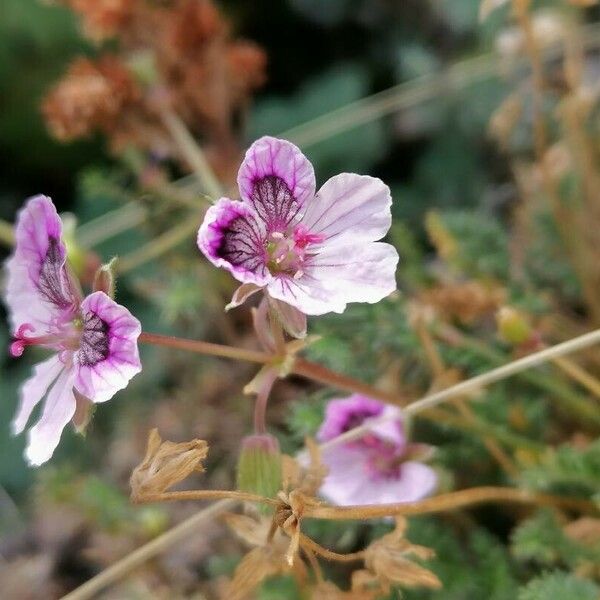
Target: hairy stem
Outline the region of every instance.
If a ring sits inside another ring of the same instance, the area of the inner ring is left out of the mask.
[[[202,354],[234,359],[263,364],[268,363],[272,357],[268,354],[262,352],[250,350],[201,341],[193,340],[158,334],[144,332],[140,335],[139,342]]]
[[[278,501],[258,495],[244,492],[229,490],[186,490],[184,491],[177,491],[157,493],[150,493],[133,497],[132,500],[137,504],[142,504],[171,501],[208,500],[216,500],[229,499],[241,502],[252,502],[270,505],[276,507],[279,503]]]
[[[325,559],[340,562],[352,562],[364,559],[364,551],[346,554],[340,554],[329,550],[321,546],[316,542],[304,534],[300,533],[300,546],[303,550],[307,550],[311,551]]]
[[[299,375],[317,382],[334,387],[340,390],[363,394],[386,403],[403,406],[409,400],[403,396],[386,392],[377,388],[348,376],[332,371],[320,365],[297,357],[291,371],[294,375]]]
[[[310,505],[304,507],[303,518],[310,518],[332,520],[359,520],[392,516],[426,514],[437,513],[490,502],[506,502],[544,506],[550,506],[590,513],[598,512],[598,508],[593,502],[586,500],[532,492],[515,488],[491,487],[479,487],[449,493],[415,502],[381,505],[347,506],[346,507]]]

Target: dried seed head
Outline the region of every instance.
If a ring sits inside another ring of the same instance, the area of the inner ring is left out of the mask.
[[[428,308],[441,318],[447,321],[458,321],[463,324],[468,325],[494,314],[506,299],[506,289],[500,286],[476,281],[466,281],[466,282],[442,284],[426,290],[419,296],[418,306],[420,313],[424,313]]]
[[[99,129],[108,135],[118,126],[120,115],[126,108],[137,102],[140,92],[130,72],[116,57],[106,56],[96,61],[85,58],[78,58],[70,66],[66,74],[50,92],[43,101],[42,110],[48,127],[53,135],[61,141],[67,141],[86,136]]]
[[[441,588],[442,584],[436,575],[413,561],[414,558],[428,560],[434,556],[434,551],[428,548],[412,544],[404,536],[407,523],[405,518],[400,517],[396,518],[396,529],[392,532],[373,542],[365,551],[365,565],[375,581],[378,580],[383,590],[389,592],[392,585],[396,585],[408,587],[425,587],[433,589]]]
[[[195,439],[189,442],[177,443],[167,441],[163,442],[156,428],[149,433],[146,455],[142,463],[135,468],[130,479],[131,490],[131,497],[134,502],[147,500],[154,496],[163,492],[172,486],[188,477],[193,472],[204,472],[202,462],[208,454],[208,444],[203,440]]]
[[[300,581],[306,578],[306,569],[304,564],[300,559],[292,565],[287,561],[287,554],[289,543],[288,538],[279,531],[273,531],[273,519],[263,517],[255,519],[246,515],[228,514],[223,517],[230,529],[241,539],[249,545],[254,547],[242,560],[237,567],[232,580],[226,588],[226,593],[224,597],[228,600],[240,600],[244,598],[266,579],[279,574],[293,573]]]

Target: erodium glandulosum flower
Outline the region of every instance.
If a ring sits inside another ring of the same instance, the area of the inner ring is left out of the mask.
[[[416,459],[430,454],[430,448],[423,444],[412,444],[407,442],[401,411],[396,407],[386,405],[365,396],[356,394],[346,398],[332,400],[327,403],[325,418],[317,435],[319,442],[326,442],[353,428],[364,425],[370,429],[361,439],[324,449],[322,453],[322,461],[330,470],[319,492],[329,501],[339,505],[376,504],[408,502],[419,500],[431,493],[437,484],[436,471]]]
[[[199,248],[212,263],[227,270],[243,284],[234,297],[232,305],[238,305],[253,293],[264,287],[270,297],[293,306],[304,314],[318,315],[330,312],[342,313],[349,302],[377,302],[396,289],[395,272],[399,255],[391,245],[377,241],[387,233],[391,224],[391,195],[388,187],[376,178],[347,173],[340,174],[330,179],[316,192],[313,166],[294,144],[284,140],[263,136],[248,149],[238,174],[241,201],[222,198],[208,210],[198,235]]]
[[[62,223],[50,198],[41,195],[29,199],[19,214],[15,229],[16,243],[14,252],[7,262],[6,303],[8,307],[10,324],[14,339],[10,347],[12,356],[20,356],[26,346],[36,345],[52,351],[54,355],[35,366],[33,376],[25,382],[20,391],[20,405],[13,423],[15,435],[23,431],[35,406],[45,397],[42,413],[37,423],[30,429],[26,457],[30,464],[38,466],[48,460],[58,444],[64,427],[72,420],[77,424],[77,415],[85,412],[90,403],[106,402],[119,390],[125,387],[133,376],[141,370],[137,342],[141,329],[139,321],[103,292],[97,291],[84,298],[76,281],[70,272],[66,260],[66,250],[62,237]]]

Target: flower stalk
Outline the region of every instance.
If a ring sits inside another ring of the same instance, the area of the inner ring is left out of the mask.
[[[357,520],[395,516],[402,516],[437,513],[490,502],[505,502],[562,508],[588,513],[598,512],[598,508],[593,502],[578,498],[573,498],[533,492],[516,488],[494,487],[478,487],[440,495],[420,501],[397,504],[370,505],[341,507],[313,504],[308,504],[304,507],[303,518],[310,518],[332,520]]]

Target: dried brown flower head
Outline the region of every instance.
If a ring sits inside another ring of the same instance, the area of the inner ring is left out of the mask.
[[[42,108],[47,123],[53,135],[60,140],[65,141],[90,135],[96,128],[108,134],[116,127],[121,114],[139,99],[140,91],[127,68],[115,57],[107,55],[96,61],[85,58],[78,58],[71,64],[66,75],[45,98]]]
[[[265,580],[272,576],[291,573],[301,582],[306,578],[306,567],[302,561],[297,559],[292,566],[288,561],[286,555],[289,544],[289,539],[274,527],[272,519],[264,517],[256,519],[246,515],[228,514],[223,516],[230,529],[241,539],[253,548],[244,557],[238,565],[223,597],[229,600],[240,600],[248,595]]]
[[[85,33],[95,41],[115,36],[115,51],[120,59],[104,57],[96,61],[81,59],[75,62],[44,102],[43,110],[49,129],[59,140],[72,140],[98,131],[107,136],[112,152],[120,152],[125,146],[133,146],[186,163],[184,152],[172,141],[161,117],[161,108],[175,111],[192,133],[203,139],[207,156],[218,175],[225,180],[232,178],[239,162],[238,127],[251,95],[265,80],[266,55],[259,47],[249,42],[232,39],[228,22],[212,0],[57,0],[80,15]],[[137,83],[124,66],[129,65],[138,78]]]
[[[203,440],[195,439],[189,442],[177,443],[162,440],[157,429],[153,429],[149,434],[146,454],[143,461],[134,470],[130,478],[131,492],[131,497],[134,502],[145,500],[162,493],[172,486],[188,477],[192,472],[204,472],[202,462],[208,454],[208,444]]]
[[[295,460],[298,468],[295,481],[288,487],[284,487],[284,489],[296,489],[307,497],[315,497],[320,489],[325,478],[328,472],[328,467],[322,462],[320,446],[311,438],[305,438],[305,447],[308,451],[308,465],[301,468]]]
[[[379,584],[384,592],[388,593],[393,585],[408,587],[425,587],[433,589],[440,589],[442,584],[435,574],[413,561],[414,558],[428,560],[434,556],[434,551],[428,548],[413,544],[404,537],[407,523],[403,517],[397,517],[395,530],[372,543],[365,551],[365,560],[366,572],[360,572],[358,578],[365,585],[370,581]]]
[[[91,39],[98,41],[117,35],[125,29],[131,22],[138,0],[63,0],[62,3],[68,6],[81,18],[84,33]]]
[[[506,292],[503,287],[472,280],[464,282],[443,284],[430,288],[421,294],[420,303],[425,304],[433,308],[436,314],[444,320],[457,321],[462,324],[469,325],[487,316],[493,316],[505,300]]]

